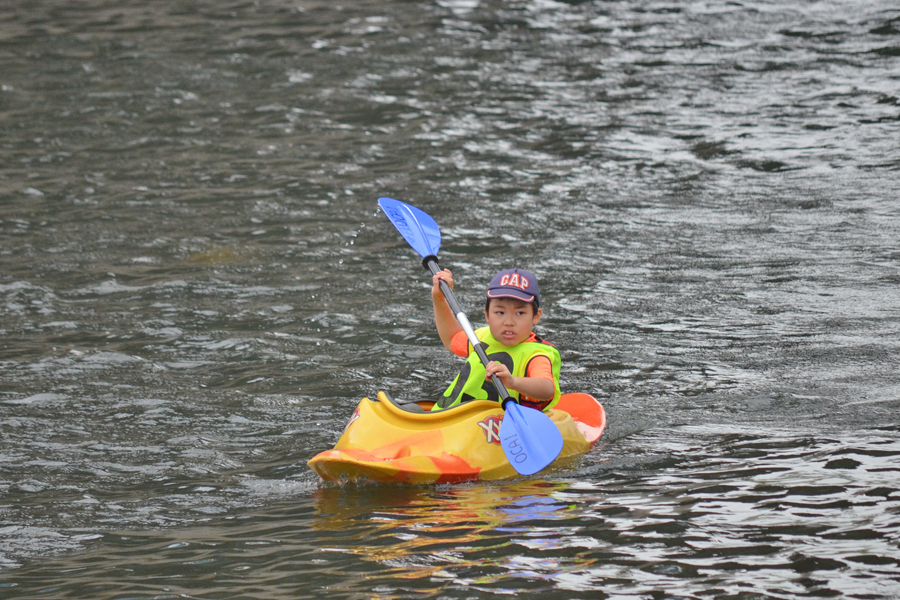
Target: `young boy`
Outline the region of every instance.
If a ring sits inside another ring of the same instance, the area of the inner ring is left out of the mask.
[[[438,410],[474,399],[500,400],[497,391],[490,379],[494,373],[498,376],[512,397],[519,399],[520,404],[541,410],[552,408],[560,398],[559,378],[561,357],[555,347],[534,335],[533,327],[538,324],[542,316],[537,279],[530,271],[514,268],[499,272],[492,279],[488,287],[485,311],[487,326],[476,330],[476,336],[486,345],[485,352],[491,361],[485,369],[469,343],[466,335],[456,320],[440,289],[441,278],[453,287],[452,273],[446,269],[433,277],[432,298],[437,329],[444,346],[452,352],[468,360],[434,408]]]

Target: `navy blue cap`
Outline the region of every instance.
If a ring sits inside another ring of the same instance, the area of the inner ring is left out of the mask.
[[[532,272],[522,269],[514,268],[501,271],[494,276],[488,286],[487,299],[504,298],[512,298],[527,302],[533,302],[536,308],[540,306],[538,281]]]

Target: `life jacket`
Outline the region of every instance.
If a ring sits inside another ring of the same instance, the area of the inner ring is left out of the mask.
[[[561,361],[559,352],[553,345],[538,338],[532,341],[509,346],[502,344],[491,335],[489,327],[483,327],[475,330],[476,337],[486,345],[485,350],[489,360],[499,362],[506,366],[514,377],[525,377],[529,361],[537,356],[545,356],[550,359],[555,391],[553,398],[548,401],[524,401],[523,405],[543,410],[547,410],[557,404],[561,395],[559,381]],[[499,401],[499,395],[493,383],[485,379],[486,370],[470,343],[468,357],[461,370],[432,410],[438,410],[451,407],[463,402],[478,399],[485,399]],[[520,401],[520,393],[513,390],[508,390],[511,397]]]

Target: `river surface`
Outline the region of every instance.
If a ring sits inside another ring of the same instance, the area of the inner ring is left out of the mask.
[[[900,598],[900,10],[894,0],[602,1],[502,0],[347,0],[0,2],[0,598],[107,599],[192,598],[505,598],[509,597],[675,599]],[[538,332],[562,349],[562,389],[594,394],[608,410],[609,426],[599,445],[571,467],[515,481],[417,488],[323,484],[305,462],[334,444],[359,399],[385,388],[400,396],[429,397],[442,391],[460,364],[441,347],[432,323],[428,274],[375,204],[380,195],[406,200],[431,214],[443,230],[442,265],[454,270],[459,297],[476,325],[486,283],[494,272],[517,264],[538,274],[546,310]]]

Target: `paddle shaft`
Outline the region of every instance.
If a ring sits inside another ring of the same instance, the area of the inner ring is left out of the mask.
[[[442,292],[449,306],[481,361],[486,367],[490,361],[484,350],[483,344],[477,337],[466,315],[447,282],[441,279],[439,283]],[[514,400],[509,394],[505,386],[496,373],[490,378],[498,391],[503,407],[506,408],[507,402]],[[430,255],[423,258],[423,265],[436,276],[441,270],[434,255]]]

